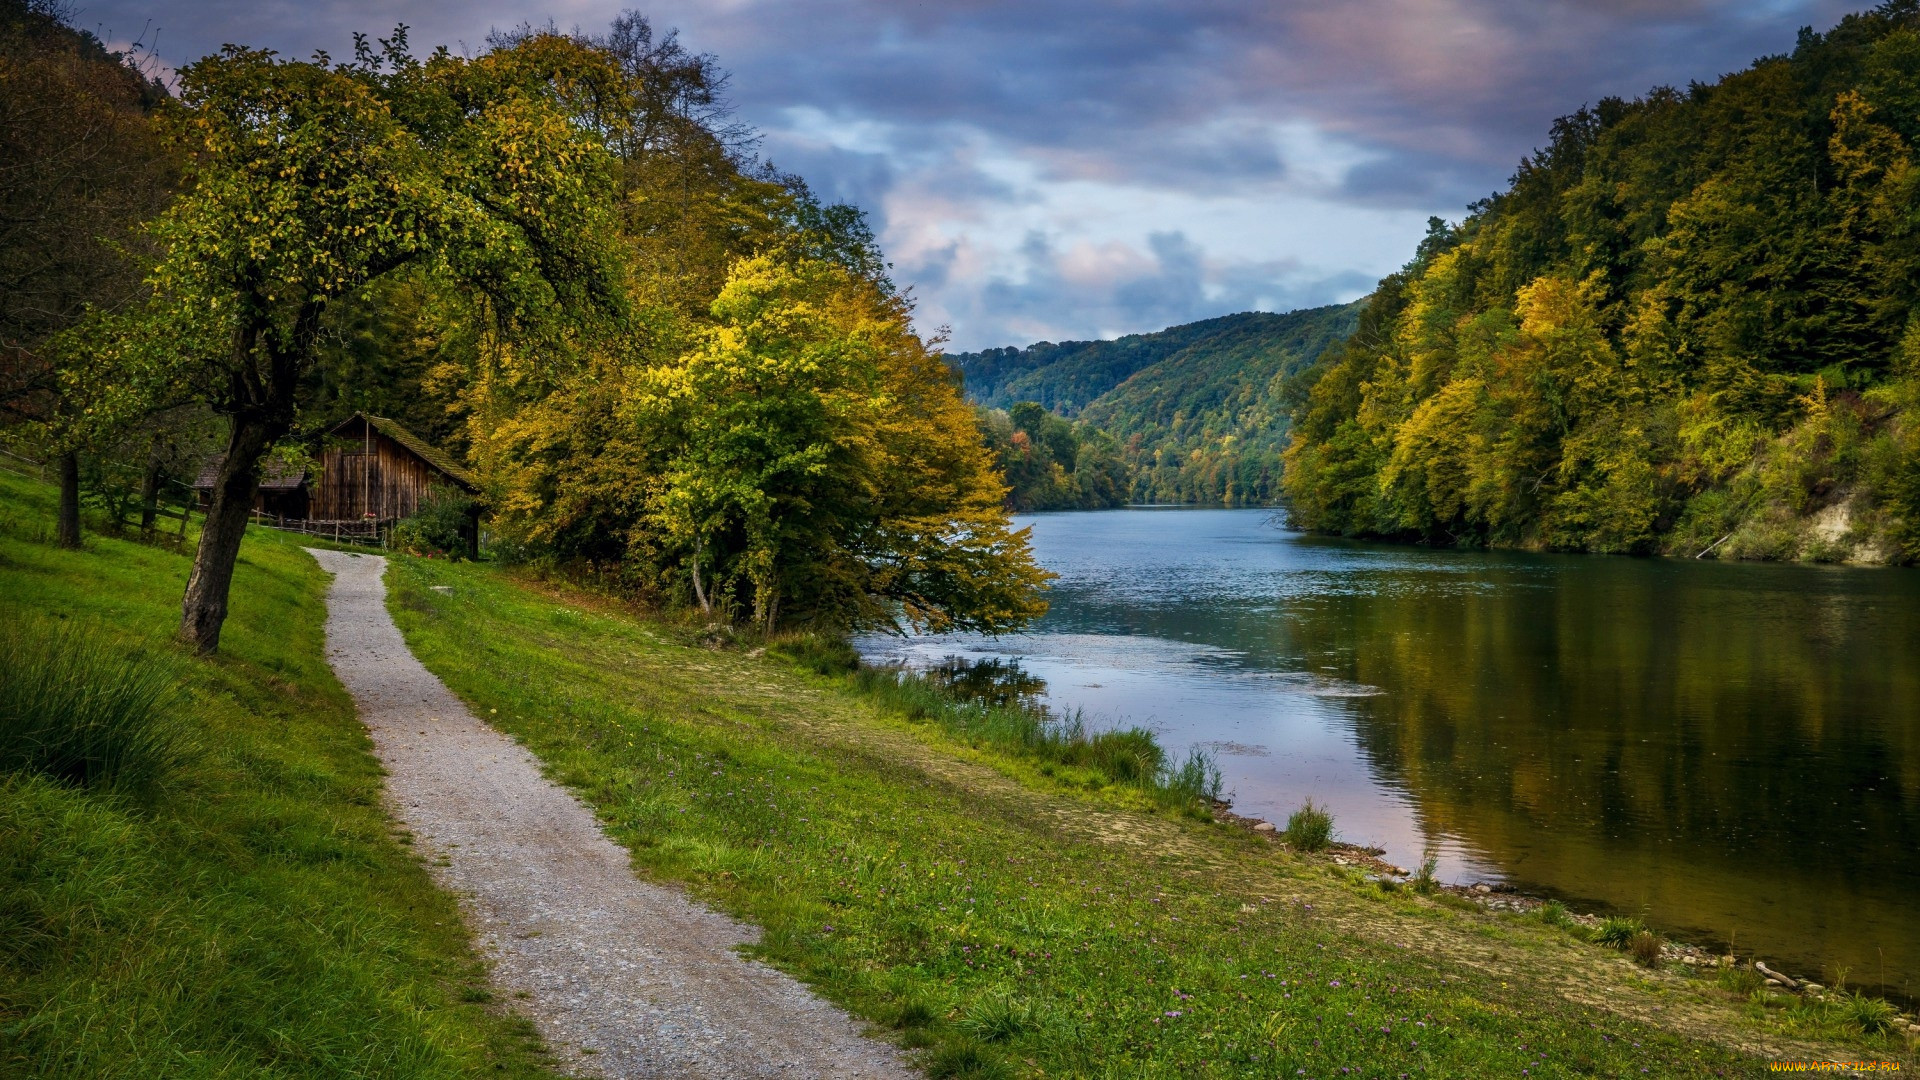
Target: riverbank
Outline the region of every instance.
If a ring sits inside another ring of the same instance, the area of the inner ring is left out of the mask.
[[[937,727],[890,714],[834,677],[812,674],[746,645],[719,647],[697,629],[647,621],[598,596],[482,566],[401,559],[390,578],[396,619],[420,659],[480,713],[519,739],[590,804],[648,877],[683,883],[696,898],[765,928],[756,952],[854,1013],[890,1027],[940,1075],[1122,1074],[1131,1076],[1258,1075],[1447,1075],[1484,1073],[1734,1075],[1756,1071],[1759,1059],[1911,1059],[1911,1047],[1894,1035],[1852,1036],[1828,1022],[1778,1009],[1752,1015],[1744,998],[1575,940],[1560,928],[1372,884],[1356,869],[1288,853],[1244,830],[1140,806],[1130,793],[1090,788],[1032,762],[955,742]]]
[[[1890,1036],[1856,1038],[1774,1009],[1758,1017],[1725,992],[1633,964],[1542,924],[1376,887],[1351,867],[1288,853],[1246,831],[1156,808],[1135,789],[1089,787],[1062,770],[958,743],[938,728],[887,712],[837,678],[811,674],[748,646],[709,648],[697,630],[645,620],[598,596],[479,565],[396,558],[390,605],[413,650],[477,711],[537,753],[551,776],[578,792],[643,873],[763,928],[755,953],[891,1033],[935,1075],[1315,1076],[1532,1075],[1748,1075],[1765,1059],[1914,1059]],[[38,782],[7,781],[4,875],[9,942],[31,942],[0,959],[6,1072],[40,1076],[149,1076],[203,1060],[211,1071],[370,1076],[546,1075],[545,1058],[506,1002],[493,1002],[452,900],[436,889],[378,807],[379,774],[320,650],[322,576],[288,537],[249,536],[226,655],[194,664],[192,726],[207,749],[146,808]],[[46,545],[50,490],[0,479],[0,598],[7,610],[100,620],[138,648],[167,649],[185,557],[94,537],[78,555]]]

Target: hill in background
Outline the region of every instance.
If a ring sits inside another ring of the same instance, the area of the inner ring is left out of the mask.
[[[1282,385],[1352,333],[1365,302],[1358,301],[1282,314],[1248,312],[1106,341],[1051,343],[948,355],[948,364],[964,375],[968,397],[988,409],[1007,410],[1023,402],[1036,402],[1057,417],[1076,421],[1074,442],[1029,409],[1016,411],[1010,430],[1028,438],[999,445],[1015,487],[1015,501],[1023,510],[1105,504],[1097,492],[1112,489],[1111,484],[1090,482],[1074,495],[1034,494],[1019,478],[1046,475],[1054,462],[1070,482],[1082,458],[1108,476],[1114,454],[1125,466],[1124,499],[1139,502],[1268,503],[1277,497],[1288,418]],[[1036,468],[1038,455],[1051,458]]]

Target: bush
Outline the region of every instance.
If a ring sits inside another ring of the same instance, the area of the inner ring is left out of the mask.
[[[1887,1031],[1891,1026],[1891,1020],[1899,1014],[1897,1009],[1886,1000],[1861,994],[1849,994],[1840,999],[1840,1017],[1843,1025],[1862,1034],[1877,1034]]]
[[[859,667],[859,655],[850,644],[841,637],[809,633],[786,635],[768,645],[769,652],[818,675],[846,675]]]
[[[1741,997],[1748,997],[1766,987],[1766,980],[1756,971],[1747,965],[1722,968],[1717,980],[1718,984],[1721,988]]]
[[[403,520],[394,527],[389,538],[389,547],[415,555],[445,555],[457,558],[466,556],[470,551],[477,504],[471,497],[435,488],[419,506],[414,515]]]
[[[1591,939],[1594,943],[1611,948],[1625,950],[1629,948],[1635,936],[1644,932],[1645,928],[1639,919],[1624,917],[1608,917],[1593,931]]]
[[[1657,966],[1661,960],[1663,941],[1659,936],[1647,930],[1640,930],[1629,939],[1627,950],[1636,963],[1649,968]]]
[[[1558,901],[1548,901],[1538,911],[1538,916],[1541,922],[1547,926],[1562,927],[1569,925],[1571,920],[1564,904]]]
[[[1437,863],[1437,855],[1431,851],[1427,851],[1418,872],[1412,879],[1410,884],[1414,891],[1423,896],[1433,894],[1438,888],[1439,884],[1436,877]]]
[[[1333,822],[1329,813],[1309,799],[1301,807],[1290,815],[1284,834],[1287,843],[1296,850],[1307,852],[1318,852],[1326,850],[1332,842]]]
[[[179,705],[177,666],[169,659],[115,648],[99,627],[32,621],[0,628],[0,771],[38,774],[63,783],[84,786],[110,785],[138,789],[155,782],[173,763],[182,747],[175,711]]]

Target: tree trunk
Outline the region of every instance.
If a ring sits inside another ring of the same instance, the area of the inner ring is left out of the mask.
[[[59,496],[56,531],[56,545],[62,549],[78,550],[81,546],[80,490],[78,454],[72,450],[59,455]]]
[[[710,614],[712,609],[704,589],[700,573],[700,561],[703,555],[704,547],[703,539],[697,539],[694,557],[691,563],[692,583],[696,598],[702,612]]]
[[[295,396],[303,358],[309,354],[318,331],[320,304],[309,301],[296,317],[293,348],[274,347],[265,317],[247,322],[235,333],[229,417],[232,425],[226,452],[213,489],[182,606],[181,638],[203,654],[216,651],[228,606],[228,596],[239,551],[259,488],[259,463],[274,444],[292,428],[295,415]]]
[[[202,654],[215,652],[228,606],[228,595],[241,542],[252,511],[259,485],[258,464],[286,428],[253,415],[234,416],[231,436],[213,491],[183,602],[180,636]]]
[[[141,497],[141,536],[144,541],[151,541],[154,536],[157,522],[159,493],[163,472],[158,439],[156,436],[144,478]]]

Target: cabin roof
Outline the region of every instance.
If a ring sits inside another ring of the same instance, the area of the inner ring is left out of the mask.
[[[280,458],[266,457],[262,463],[262,477],[259,488],[264,491],[278,491],[295,490],[306,484],[307,470],[303,467],[292,466]],[[224,463],[225,453],[220,453],[212,456],[204,465],[194,485],[196,490],[210,490],[217,486],[220,469]]]
[[[478,493],[480,487],[471,472],[459,465],[445,452],[415,435],[395,420],[357,412],[331,429],[330,434],[337,434],[357,420],[365,422],[375,430],[398,443],[470,492]]]

